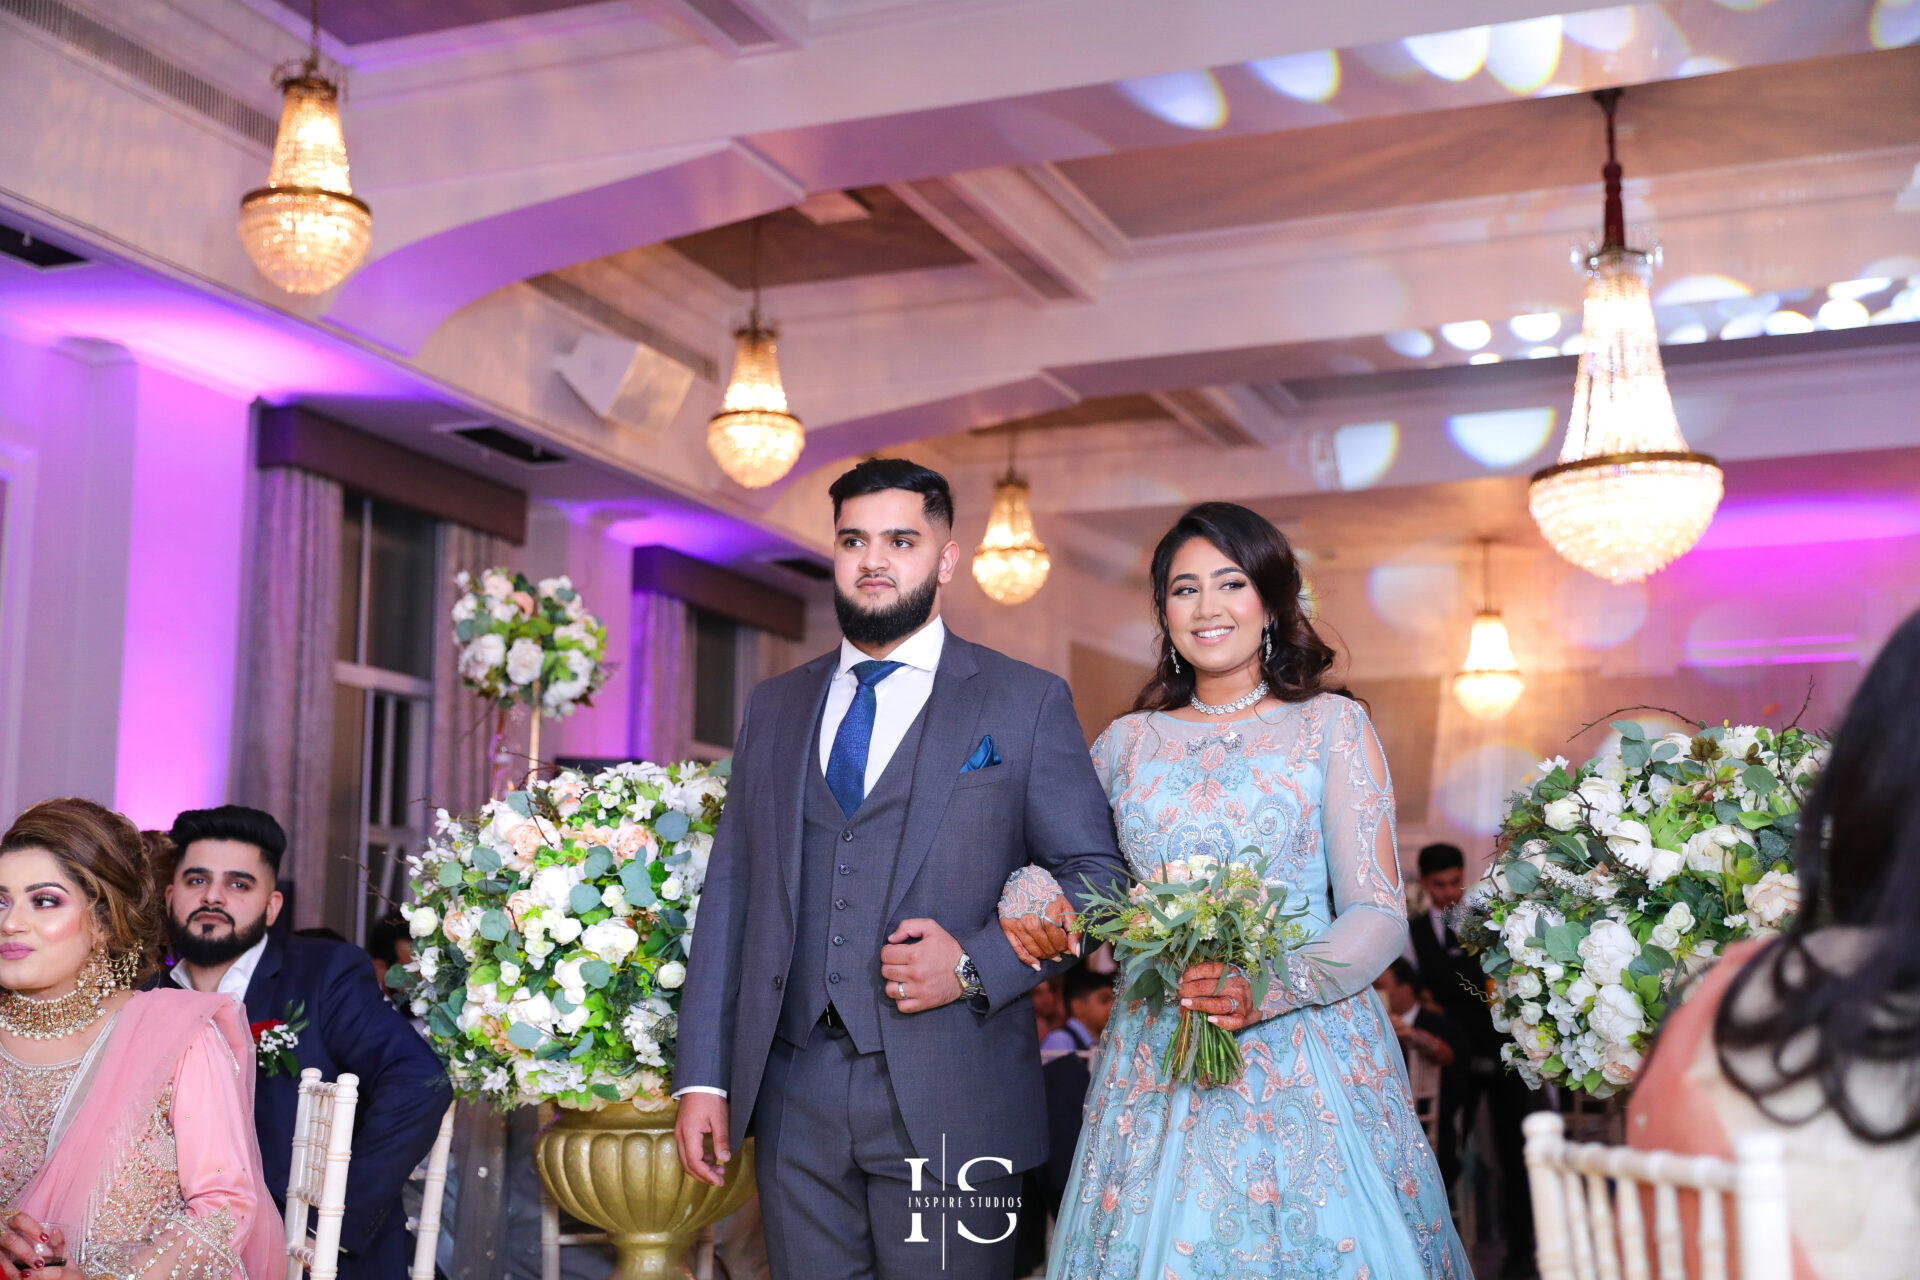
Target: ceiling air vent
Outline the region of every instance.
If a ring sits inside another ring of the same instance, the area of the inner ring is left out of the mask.
[[[564,464],[568,459],[539,445],[494,426],[478,426],[453,430],[449,433],[525,465],[542,467]]]
[[[776,560],[771,563],[810,580],[824,582],[833,580],[833,572],[830,566],[813,559],[802,557],[789,557]]]
[[[46,269],[84,263],[87,259],[39,239],[30,233],[0,223],[0,253],[19,260],[39,269]]]

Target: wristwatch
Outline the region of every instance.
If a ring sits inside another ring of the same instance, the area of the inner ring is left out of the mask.
[[[960,982],[962,998],[969,1000],[986,995],[985,990],[974,961],[963,951],[954,971]]]

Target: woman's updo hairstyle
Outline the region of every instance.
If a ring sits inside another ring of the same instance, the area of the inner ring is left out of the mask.
[[[149,852],[139,830],[123,815],[87,799],[65,798],[41,802],[24,811],[0,839],[0,854],[38,848],[53,856],[90,902],[110,961],[138,981],[153,973],[164,934],[163,892],[150,873]]]
[[[1265,608],[1268,620],[1263,638],[1261,670],[1273,698],[1298,703],[1324,692],[1347,693],[1323,681],[1338,655],[1313,627],[1302,598],[1303,581],[1296,556],[1282,534],[1268,520],[1241,505],[1209,501],[1189,508],[1156,545],[1151,568],[1154,613],[1160,640],[1156,669],[1137,697],[1134,710],[1170,710],[1188,705],[1197,682],[1191,662],[1177,661],[1167,622],[1167,603],[1172,562],[1179,550],[1195,538],[1209,543],[1244,571]],[[1271,637],[1271,656],[1265,656],[1264,639]]]

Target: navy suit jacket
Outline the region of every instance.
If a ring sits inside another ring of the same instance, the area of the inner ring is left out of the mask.
[[[284,1018],[290,1005],[303,1004],[307,1023],[294,1052],[301,1068],[316,1067],[328,1081],[345,1072],[359,1076],[358,1102],[342,1232],[340,1280],[402,1280],[411,1262],[411,1243],[399,1194],[410,1173],[431,1149],[453,1093],[441,1062],[403,1016],[382,996],[367,953],[345,943],[300,936],[271,934],[248,987],[245,1002],[249,1022]],[[297,1078],[261,1073],[256,1084],[255,1117],[266,1182],[283,1210],[297,1109]]]

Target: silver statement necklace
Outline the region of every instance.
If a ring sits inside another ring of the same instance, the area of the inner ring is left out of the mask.
[[[1256,704],[1266,697],[1269,691],[1269,685],[1263,680],[1250,692],[1238,699],[1218,705],[1205,703],[1195,694],[1190,699],[1190,705],[1194,710],[1206,715],[1215,716],[1225,715],[1243,710]]]

